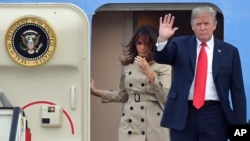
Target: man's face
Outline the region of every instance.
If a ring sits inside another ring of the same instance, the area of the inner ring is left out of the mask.
[[[192,28],[193,31],[196,36],[201,42],[205,42],[211,39],[212,36],[214,31],[216,28],[216,24],[213,17],[211,15],[207,14],[203,15],[201,15],[194,19],[193,20],[191,24]]]

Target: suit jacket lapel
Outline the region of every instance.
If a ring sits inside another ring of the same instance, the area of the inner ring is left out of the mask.
[[[214,80],[215,80],[217,73],[218,73],[220,64],[223,51],[222,46],[215,40],[214,50],[213,53],[214,51],[213,57],[212,68]]]
[[[190,59],[192,67],[193,73],[195,73],[196,60],[197,54],[196,56],[197,52],[197,42],[195,37],[193,37],[193,39],[192,37],[189,45],[190,45],[188,48],[189,53],[190,57]]]

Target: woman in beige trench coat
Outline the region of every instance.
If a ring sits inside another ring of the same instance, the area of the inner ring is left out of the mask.
[[[158,33],[153,27],[146,25],[142,25],[137,29],[130,42],[127,46],[124,46],[124,56],[120,58],[121,63],[123,67],[123,72],[120,83],[120,90],[117,91],[101,90],[96,87],[94,80],[91,80],[91,92],[93,96],[101,97],[103,103],[116,102],[125,103],[123,109],[123,113],[120,121],[119,134],[119,141],[169,141],[169,130],[160,126],[160,123],[162,116],[163,109],[166,101],[167,94],[168,94],[171,82],[171,66],[156,63],[153,59],[153,52],[156,41],[157,41]]]

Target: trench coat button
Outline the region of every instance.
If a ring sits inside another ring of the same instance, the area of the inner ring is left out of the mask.
[[[144,106],[139,107],[141,108],[142,111],[144,108]]]
[[[132,131],[128,131],[128,134],[131,135],[132,133]]]
[[[158,111],[157,115],[160,116],[161,115]]]
[[[141,86],[144,87],[146,85],[143,83],[141,83]]]
[[[133,107],[130,107],[130,110],[133,110]]]
[[[131,119],[128,120],[131,124],[132,120]]]
[[[144,122],[144,119],[142,117],[141,122]]]
[[[130,70],[128,74],[131,75],[132,73]]]
[[[142,131],[141,134],[144,135],[145,135],[145,131]]]
[[[129,87],[132,87],[134,85],[131,83],[130,82]]]

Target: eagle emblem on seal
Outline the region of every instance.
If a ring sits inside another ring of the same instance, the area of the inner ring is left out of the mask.
[[[28,31],[24,31],[23,34],[20,35],[22,40],[21,39],[22,43],[21,45],[20,43],[20,48],[25,51],[27,51],[28,54],[31,54],[38,53],[40,49],[43,45],[42,41],[41,43],[40,40],[40,36],[42,36],[35,31],[33,30],[26,30]]]

